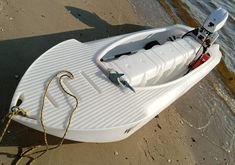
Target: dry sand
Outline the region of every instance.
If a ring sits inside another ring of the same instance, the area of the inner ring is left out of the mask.
[[[145,23],[144,18],[137,14],[136,10],[140,10],[127,0],[101,0],[97,1],[93,0],[83,0],[79,1],[73,0],[27,0],[23,1],[9,0],[0,0],[0,102],[1,116],[8,111],[10,102],[15,89],[20,78],[32,62],[46,50],[52,46],[66,39],[74,38],[83,42],[145,29],[150,25]],[[128,165],[175,164],[227,164],[231,158],[232,151],[228,152],[224,146],[224,141],[219,128],[210,124],[210,129],[208,128],[211,117],[203,110],[208,107],[203,107],[199,102],[204,100],[199,96],[204,90],[201,86],[209,81],[206,78],[189,92],[141,129],[127,139],[119,142],[102,144],[82,143],[68,141],[59,149],[54,151],[50,151],[44,156],[38,160],[35,164],[67,165],[76,165],[80,164],[85,165]],[[8,165],[15,161],[16,154],[32,145],[43,144],[42,133],[28,128],[12,121],[9,131],[0,147],[0,164]],[[157,9],[154,19],[157,18],[153,26],[158,27],[173,23],[173,22],[157,1],[151,10]],[[49,140],[51,144],[56,144],[60,139],[50,136]],[[153,0],[149,0],[152,4]]]

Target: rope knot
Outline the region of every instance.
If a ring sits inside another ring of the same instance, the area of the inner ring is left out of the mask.
[[[21,115],[27,117],[28,115],[27,116],[27,111],[26,111],[18,106],[14,106],[11,108],[11,112],[15,115]]]
[[[14,106],[11,108],[11,112],[14,113],[18,112],[20,109],[18,106]]]

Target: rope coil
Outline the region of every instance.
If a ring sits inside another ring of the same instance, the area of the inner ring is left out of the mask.
[[[77,108],[79,102],[76,96],[67,90],[63,85],[62,78],[66,77],[70,79],[74,79],[74,77],[72,73],[68,71],[64,70],[58,72],[48,81],[43,94],[42,98],[42,102],[40,112],[40,122],[44,135],[44,140],[46,148],[38,151],[35,151],[43,146],[40,145],[31,147],[25,151],[20,154],[19,158],[16,162],[16,165],[19,164],[24,157],[28,157],[32,155],[39,154],[31,159],[27,164],[31,164],[37,159],[43,155],[49,150],[52,150],[60,147],[63,143],[66,135],[70,126],[73,115]],[[55,78],[58,78],[60,87],[62,91],[71,97],[76,101],[76,103],[72,110],[71,110],[65,130],[61,140],[60,143],[53,147],[49,147],[47,136],[46,128],[44,124],[43,118],[43,114],[45,105],[46,94],[47,95],[50,85]],[[2,123],[4,123],[7,117],[9,119],[8,120],[0,137],[0,144],[10,124],[13,117],[19,115],[30,118],[33,118],[29,116],[28,117],[27,111],[17,106],[13,106],[10,113],[9,113],[2,119]]]

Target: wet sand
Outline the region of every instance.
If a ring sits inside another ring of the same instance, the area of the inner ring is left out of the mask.
[[[149,18],[144,13],[144,1],[129,1],[123,0],[117,1],[113,0],[107,1],[103,0],[75,1],[77,0],[63,1],[58,1],[54,0],[50,1],[14,1],[0,0],[0,50],[1,54],[0,59],[0,100],[1,118],[8,110],[12,96],[20,78],[32,62],[46,50],[52,46],[66,39],[74,38],[83,42],[150,28],[151,26],[160,27],[175,23],[161,5],[153,0],[148,1],[156,5],[150,5],[153,12],[153,17]],[[58,150],[50,151],[34,164],[41,164],[62,165],[66,164],[73,165],[77,164],[88,165],[94,164],[101,165],[127,165],[176,164],[232,164],[234,161],[234,137],[230,138],[230,134],[223,132],[225,129],[217,125],[216,105],[213,105],[213,100],[218,98],[216,92],[208,85],[210,82],[209,78],[205,78],[191,90],[129,138],[119,142],[102,144],[90,143],[79,143],[66,140],[64,145]],[[12,121],[9,131],[0,147],[0,164],[8,165],[14,162],[17,154],[31,145],[43,144],[43,134]],[[209,109],[200,103],[204,101],[202,93],[204,93],[214,97],[212,101],[208,101],[209,108],[214,109],[216,111],[205,111]],[[50,136],[49,139],[50,144],[55,145],[60,139]],[[146,19],[154,19],[155,22],[146,23]],[[138,9],[138,5],[143,7]]]

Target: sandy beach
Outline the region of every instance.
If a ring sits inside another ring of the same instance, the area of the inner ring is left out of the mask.
[[[99,144],[93,143],[80,143],[66,140],[61,148],[49,152],[34,163],[38,165],[44,164],[53,165],[145,165],[168,164],[191,164],[195,165],[204,164],[232,164],[235,160],[235,135],[227,130],[234,127],[223,121],[221,116],[230,117],[233,122],[235,119],[234,113],[226,109],[229,105],[221,99],[214,88],[212,88],[211,81],[216,82],[215,76],[218,72],[213,72],[182,97],[157,116],[150,122],[130,137],[120,142]],[[52,0],[18,1],[0,0],[0,116],[1,118],[8,112],[11,100],[18,83],[25,72],[32,62],[38,58],[46,50],[64,40],[74,38],[82,42],[85,42],[155,27],[162,27],[168,25],[174,24],[175,20],[167,12],[161,4],[153,0],[148,0],[150,6],[144,6],[144,1],[118,0],[101,0],[97,1],[93,0]],[[33,145],[44,144],[42,133],[29,128],[12,121],[8,132],[0,146],[0,165],[14,164],[19,153],[24,150]],[[55,137],[49,136],[49,142],[52,146],[56,144],[61,140]],[[148,10],[153,11],[153,15],[146,14]],[[223,113],[219,107],[225,107]],[[29,159],[24,159],[23,164]],[[204,100],[205,96],[210,99]],[[207,104],[200,104],[205,101]]]

